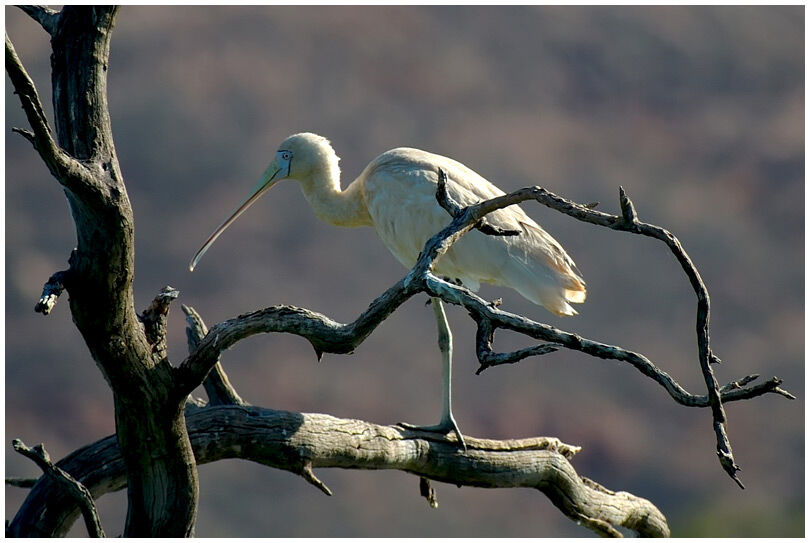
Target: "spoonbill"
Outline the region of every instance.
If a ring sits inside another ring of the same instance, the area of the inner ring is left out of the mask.
[[[329,224],[348,227],[371,226],[397,260],[407,268],[413,266],[427,240],[446,226],[451,218],[435,199],[439,168],[447,174],[447,193],[461,205],[466,206],[499,196],[505,193],[469,168],[452,159],[417,149],[403,147],[390,150],[376,157],[345,190],[341,188],[338,158],[327,138],[311,133],[298,133],[281,142],[274,158],[250,193],[214,231],[191,260],[188,270],[193,271],[200,259],[222,232],[266,192],[280,181],[290,179],[298,182],[315,215]],[[512,288],[529,300],[559,315],[576,315],[571,303],[585,302],[586,286],[573,261],[557,241],[548,234],[516,204],[489,214],[486,221],[501,229],[519,231],[517,236],[495,237],[473,230],[458,241],[434,263],[434,274],[456,280],[474,291],[483,282]],[[454,432],[463,447],[464,440],[452,413],[451,399],[452,337],[441,299],[433,297],[431,301],[437,324],[442,362],[442,414],[439,424],[427,426],[402,425],[409,428],[446,434]]]

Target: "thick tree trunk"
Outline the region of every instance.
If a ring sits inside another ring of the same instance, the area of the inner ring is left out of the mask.
[[[165,368],[155,368],[151,370],[147,392],[139,393],[115,394],[116,433],[127,471],[128,508],[125,537],[184,537],[193,535],[198,499],[198,484],[196,463],[189,439],[181,404],[172,395],[169,386],[154,384],[170,377]]]
[[[161,345],[150,344],[134,307],[134,227],[133,214],[116,156],[106,98],[110,38],[117,10],[114,6],[95,7],[67,7],[51,17],[52,24],[43,26],[51,33],[53,101],[58,152],[74,169],[50,168],[64,188],[76,227],[78,243],[62,281],[69,295],[72,318],[114,394],[117,438],[124,455],[128,483],[129,511],[124,535],[176,537],[192,535],[195,520],[198,488],[195,461],[185,426],[182,408],[185,398],[177,394],[172,371]]]

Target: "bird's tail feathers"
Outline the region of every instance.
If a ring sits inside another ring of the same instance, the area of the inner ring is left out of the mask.
[[[568,289],[565,290],[565,297],[568,302],[575,303],[584,303],[586,299],[587,293],[584,284],[581,289],[576,290]]]
[[[524,297],[558,315],[565,316],[577,315],[577,311],[569,304],[584,303],[587,295],[586,285],[579,275],[570,267],[552,266],[522,265],[524,266],[512,266],[508,285],[514,288]]]

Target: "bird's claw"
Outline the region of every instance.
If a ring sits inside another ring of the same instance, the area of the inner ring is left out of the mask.
[[[409,430],[427,432],[440,434],[444,436],[454,433],[463,450],[466,452],[467,448],[464,438],[454,419],[437,424],[431,425],[418,425],[402,422],[397,423],[397,425]]]

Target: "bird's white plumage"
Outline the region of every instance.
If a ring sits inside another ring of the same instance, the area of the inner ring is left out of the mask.
[[[384,153],[371,162],[355,180],[343,190],[340,184],[339,160],[327,139],[311,133],[291,135],[281,144],[274,159],[252,191],[233,212],[208,238],[189,264],[190,271],[223,231],[273,185],[285,179],[297,180],[315,215],[331,224],[343,226],[372,226],[388,249],[405,267],[412,267],[428,239],[448,225],[451,219],[436,199],[439,168],[446,173],[448,194],[461,205],[466,206],[504,194],[501,190],[456,160],[411,148],[397,148]],[[503,229],[520,231],[518,236],[500,237],[488,236],[476,230],[467,233],[434,263],[434,273],[462,281],[468,287],[475,290],[484,282],[513,288],[526,298],[558,314],[571,315],[576,313],[570,304],[585,301],[585,286],[573,262],[560,245],[518,206],[514,205],[487,215],[487,222]],[[451,395],[452,338],[441,301],[433,297],[432,302],[437,321],[443,365],[442,418],[438,425],[415,427],[427,431],[455,432],[462,446],[465,442],[452,414]]]
[[[461,205],[466,206],[505,194],[501,190],[469,168],[452,159],[413,148],[398,148],[385,152],[372,161],[355,180],[343,190],[340,184],[339,159],[327,139],[311,133],[301,133],[289,137],[281,144],[274,160],[252,192],[209,238],[192,261],[190,270],[224,229],[274,184],[287,178],[298,181],[315,214],[329,223],[342,226],[373,226],[384,244],[405,267],[412,267],[427,240],[446,226],[450,220],[448,213],[438,205],[436,194],[439,168],[446,172],[448,194]],[[571,315],[576,313],[569,303],[584,303],[586,292],[585,285],[572,260],[561,246],[518,206],[514,205],[488,214],[486,220],[498,228],[520,231],[518,236],[495,237],[473,230],[460,239],[433,266],[437,274],[460,280],[469,288],[477,290],[481,282],[513,288],[526,298],[558,314]]]
[[[439,169],[444,170],[448,178],[447,189],[451,197],[464,207],[505,193],[461,163],[446,157],[411,148],[397,148],[382,154],[370,163],[354,183],[360,183],[367,208],[375,229],[385,245],[405,267],[413,266],[426,241],[447,225],[450,219],[448,213],[435,201]],[[434,270],[437,274],[459,279],[471,289],[477,290],[480,283],[490,283],[512,288],[528,299],[556,313],[569,315],[575,313],[569,302],[578,303],[585,300],[585,286],[571,259],[557,242],[529,217],[518,205],[492,212],[486,219],[495,226],[521,232],[518,236],[494,237],[475,231],[468,233],[435,263]]]

